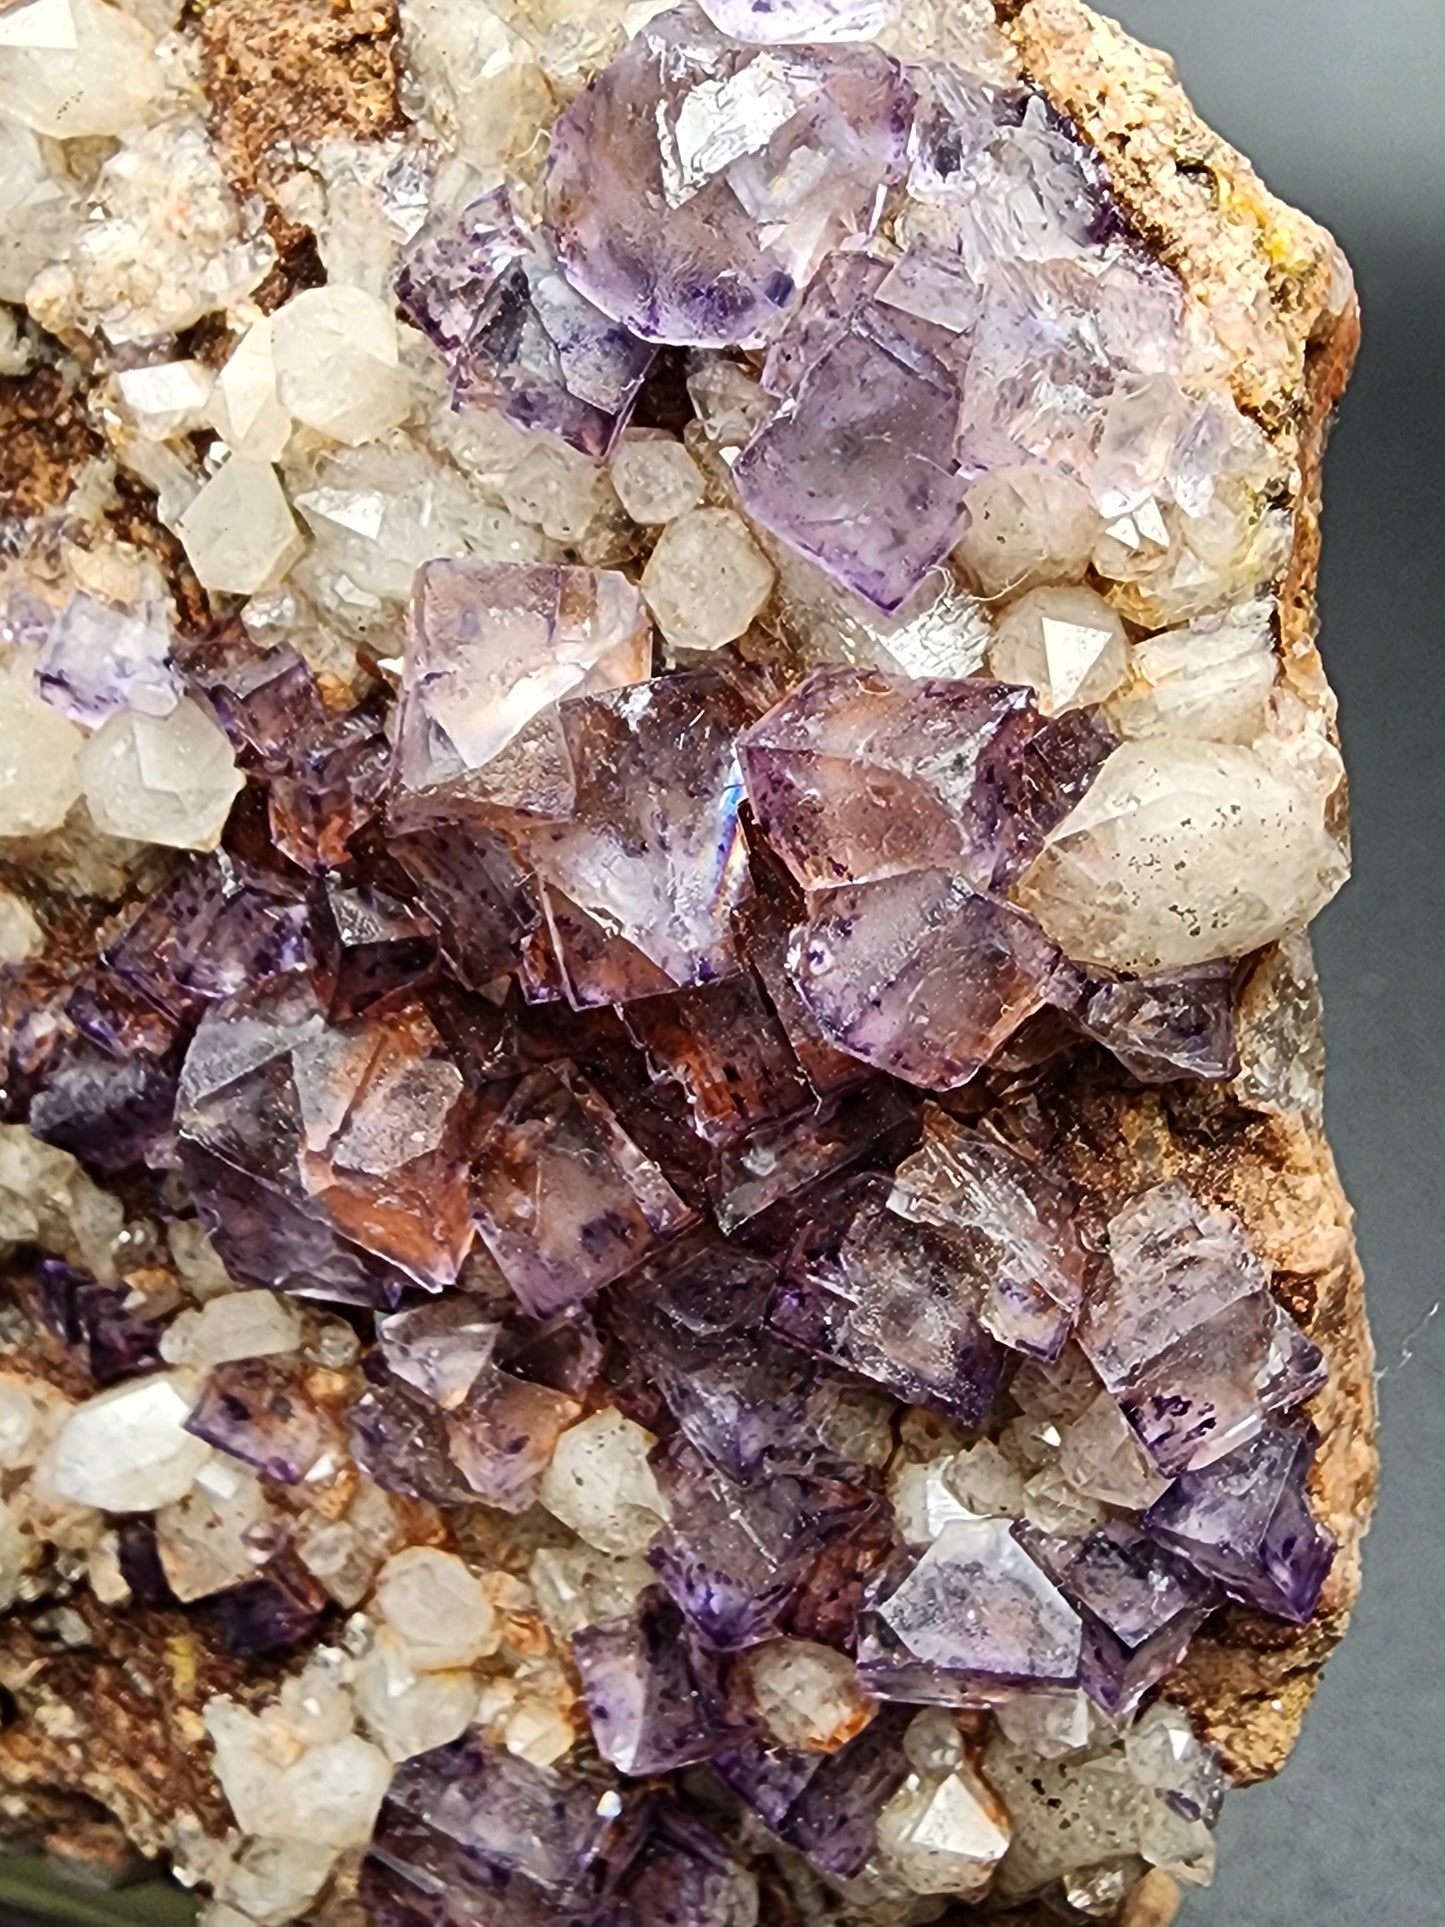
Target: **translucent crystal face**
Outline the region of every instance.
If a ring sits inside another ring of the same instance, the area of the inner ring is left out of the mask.
[[[1251,1110],[1315,1115],[1307,922],[1342,882],[1340,770],[1328,700],[1280,617],[1298,471],[1231,391],[1233,308],[1199,303],[1117,201],[1105,161],[1022,71],[990,8],[967,0],[404,1],[386,134],[295,131],[236,179],[236,120],[205,111],[219,27],[153,1],[39,0],[0,13],[0,295],[87,358],[96,460],[0,575],[0,1226],[45,1370],[0,1374],[0,1601],[41,1599],[50,1571],[142,1616],[214,1601],[216,1636],[270,1670],[203,1713],[235,1831],[201,1845],[167,1814],[220,1927],[260,1927],[360,1900],[379,1927],[754,1927],[786,1887],[806,1914],[907,1923],[957,1901],[1108,1919],[1149,1873],[1207,1879],[1223,1768],[1166,1690],[1204,1622],[1229,1602],[1299,1625],[1317,1611],[1334,1550],[1309,1496],[1324,1355],[1272,1282],[1299,1254],[1216,1145]]]

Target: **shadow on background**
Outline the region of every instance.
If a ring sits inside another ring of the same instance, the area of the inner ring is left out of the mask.
[[[1280,1781],[1230,1802],[1222,1830],[1219,1884],[1186,1907],[1187,1927],[1439,1927],[1445,1913],[1445,1310],[1445,1035],[1445,325],[1445,174],[1437,108],[1445,82],[1445,6],[1434,0],[1107,0],[1102,5],[1140,38],[1169,48],[1200,112],[1250,156],[1273,189],[1332,226],[1350,254],[1365,304],[1365,352],[1336,429],[1326,476],[1323,652],[1339,699],[1354,805],[1356,879],[1317,929],[1330,1041],[1329,1122],[1337,1156],[1357,1213],[1380,1362],[1386,1478],[1378,1522],[1366,1549],[1366,1593],[1351,1635],[1331,1667],[1292,1764]]]

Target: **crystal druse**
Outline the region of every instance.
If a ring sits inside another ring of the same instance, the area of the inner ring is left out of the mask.
[[[182,12],[167,0],[23,0],[0,13],[0,361],[14,392],[66,396],[79,439],[58,493],[21,504],[0,560],[0,1214],[9,1283],[0,1348],[0,1679],[17,1699],[0,1778],[88,1795],[206,1896],[206,1927],[717,1927],[985,1918],[1167,1922],[1183,1884],[1208,1882],[1224,1789],[1277,1764],[1313,1674],[1349,1612],[1371,1481],[1367,1334],[1320,1121],[1308,925],[1346,877],[1344,776],[1309,622],[1318,454],[1355,326],[1349,272],[1323,232],[1275,205],[1126,40],[1070,1],[401,0],[399,15],[292,0]],[[90,1715],[45,1694],[55,1652],[111,1649],[140,1677],[163,1652],[169,1685],[128,1696],[129,1741],[180,1761],[133,1782],[44,1753]],[[1188,156],[1233,198],[1190,200]]]

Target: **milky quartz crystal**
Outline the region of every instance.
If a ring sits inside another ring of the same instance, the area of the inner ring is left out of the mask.
[[[1305,928],[1346,876],[1344,777],[1312,609],[1319,453],[1356,341],[1350,275],[1326,234],[1280,205],[1193,115],[1167,67],[1071,0],[412,0],[335,19],[310,1],[27,0],[0,13],[0,350],[15,418],[17,507],[0,562],[0,1467],[0,1632],[15,1824],[84,1843],[99,1805],[205,1898],[205,1926],[755,1927],[783,1910],[841,1922],[1171,1920],[1182,1887],[1209,1880],[1223,1792],[1276,1770],[1354,1598],[1373,1478],[1370,1350],[1344,1204],[1321,1134],[1319,998]]]

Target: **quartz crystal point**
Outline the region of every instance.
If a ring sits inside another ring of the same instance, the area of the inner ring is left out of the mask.
[[[13,1825],[51,1833],[75,1792],[204,1892],[207,1927],[366,1919],[377,1927],[756,1927],[769,1922],[1171,1920],[1176,1886],[1209,1880],[1223,1786],[1273,1772],[1354,1597],[1372,1486],[1370,1359],[1344,1203],[1323,1141],[1318,992],[1304,926],[1344,878],[1345,792],[1312,605],[1320,444],[1354,347],[1355,303],[1339,252],[1194,119],[1167,68],[1074,0],[402,0],[338,27],[319,0],[33,0],[0,11],[0,401],[17,423],[0,582],[0,1627]],[[94,1693],[61,1691],[77,1640]]]

